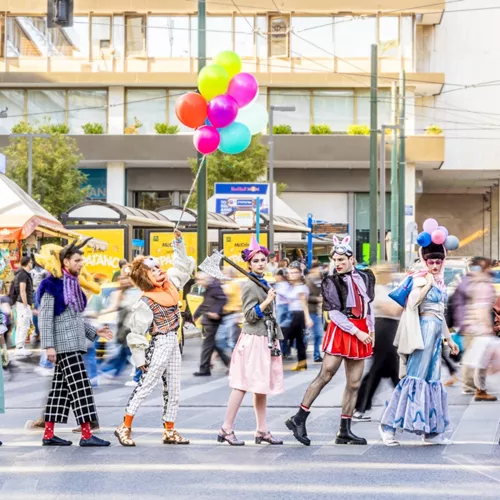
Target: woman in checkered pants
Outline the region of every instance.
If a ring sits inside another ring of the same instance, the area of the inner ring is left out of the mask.
[[[137,257],[132,264],[131,279],[145,293],[132,310],[130,325],[131,333],[126,337],[136,365],[141,369],[142,375],[129,400],[123,423],[115,430],[115,435],[123,446],[136,446],[131,437],[133,419],[140,406],[161,379],[163,386],[163,421],[164,425],[163,444],[189,444],[188,440],[181,436],[174,426],[179,406],[181,370],[181,356],[177,334],[180,322],[179,293],[176,287],[168,280],[166,275],[160,268],[158,261],[152,257]],[[181,231],[175,231],[176,243],[182,242]],[[146,334],[151,334],[151,342],[146,339]]]

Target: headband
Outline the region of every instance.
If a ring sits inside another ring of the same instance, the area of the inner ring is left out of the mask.
[[[158,260],[151,256],[147,256],[149,257],[144,258],[143,263],[145,265],[150,269],[159,268],[160,266]]]
[[[352,248],[349,243],[350,243],[350,236],[346,236],[341,242],[334,234],[333,239],[333,247],[330,256],[332,256],[335,254],[341,255],[345,255],[349,257],[353,256],[353,252]]]

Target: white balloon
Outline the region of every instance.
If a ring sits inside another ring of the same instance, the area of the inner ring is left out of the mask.
[[[237,116],[236,121],[244,124],[248,127],[252,135],[254,135],[263,132],[268,122],[268,113],[266,108],[261,104],[257,102],[254,102],[243,108],[240,108]]]

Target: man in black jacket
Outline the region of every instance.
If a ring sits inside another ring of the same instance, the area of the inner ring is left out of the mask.
[[[206,289],[203,302],[199,307],[194,314],[193,319],[195,321],[202,316],[203,336],[202,351],[199,371],[194,373],[194,376],[211,376],[210,365],[211,357],[214,351],[216,351],[226,366],[229,367],[231,359],[222,348],[217,346],[215,337],[222,320],[223,310],[227,300],[222,288],[220,281],[204,273],[197,274],[197,282]]]

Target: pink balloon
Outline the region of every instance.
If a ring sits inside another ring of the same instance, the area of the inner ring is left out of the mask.
[[[440,226],[436,229],[443,232],[443,234],[444,232],[447,238],[449,234],[449,231],[445,228],[447,227],[441,226]]]
[[[438,223],[435,219],[431,218],[430,218],[426,220],[425,221],[423,225],[423,230],[428,233],[431,234],[438,229]]]
[[[433,243],[438,244],[443,244],[446,240],[446,235],[443,231],[436,229],[438,230],[433,231],[432,236],[431,234],[432,241]]]
[[[230,81],[227,93],[235,99],[239,107],[242,108],[251,103],[258,93],[258,83],[255,77],[248,73],[238,73]]]
[[[223,128],[231,124],[235,121],[239,109],[237,101],[229,95],[224,94],[215,97],[208,103],[208,119],[213,126],[217,128]]]
[[[194,145],[198,152],[202,154],[210,154],[217,150],[220,143],[220,137],[219,133],[215,127],[209,126],[203,126],[194,131],[193,141]]]

